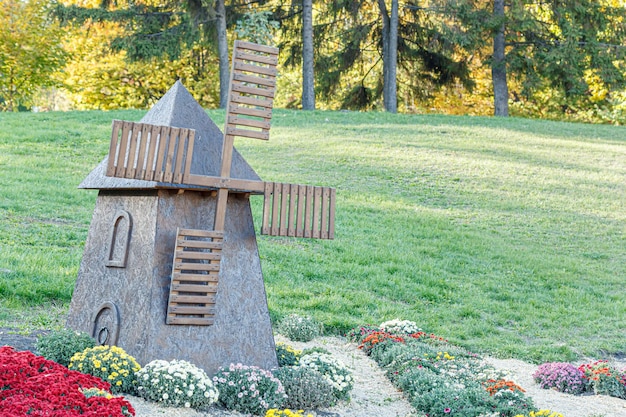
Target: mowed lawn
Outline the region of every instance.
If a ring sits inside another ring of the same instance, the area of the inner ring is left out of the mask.
[[[309,314],[324,323],[328,333],[342,333],[354,326],[397,318],[415,321],[424,329],[477,352],[541,362],[626,354],[626,128],[517,119],[341,112],[311,112],[276,110],[269,142],[238,138],[235,145],[264,180],[330,186],[337,188],[336,240],[327,241],[266,237],[258,238],[271,315],[275,321],[290,313]],[[0,114],[0,326],[44,327],[62,326],[72,292],[97,193],[76,187],[107,153],[112,119],[139,120],[145,111],[92,112]],[[255,197],[252,202],[258,231],[261,214],[261,197]],[[220,128],[223,123],[223,111],[208,112]]]

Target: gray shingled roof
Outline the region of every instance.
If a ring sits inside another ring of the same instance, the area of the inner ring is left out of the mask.
[[[170,89],[148,112],[140,121],[144,123],[195,129],[196,133],[194,151],[191,168],[191,173],[200,175],[219,176],[223,138],[224,135],[179,80]],[[108,157],[103,160],[81,183],[78,188],[89,189],[144,189],[167,188],[191,188],[206,189],[206,187],[188,186],[182,187],[178,184],[109,177],[105,175]],[[231,178],[254,180],[260,180],[258,175],[235,149],[233,153],[231,169]]]

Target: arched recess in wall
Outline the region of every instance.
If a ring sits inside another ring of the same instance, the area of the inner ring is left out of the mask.
[[[106,267],[112,267],[125,268],[127,260],[132,228],[132,219],[129,213],[124,210],[120,210],[115,214],[109,235],[109,244],[108,255],[106,263]]]

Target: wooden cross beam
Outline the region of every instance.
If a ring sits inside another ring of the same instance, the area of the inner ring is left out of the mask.
[[[190,170],[194,140],[197,134],[194,129],[185,129],[114,120],[106,176],[150,181],[154,181],[165,184],[156,187],[185,189],[189,186],[199,186],[215,189],[225,189],[230,192],[241,193],[261,194],[265,196],[261,233],[265,235],[328,239],[334,239],[335,188],[319,187],[192,174]]]

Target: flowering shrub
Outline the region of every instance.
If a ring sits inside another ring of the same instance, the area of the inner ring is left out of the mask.
[[[350,341],[358,343],[362,343],[363,339],[373,332],[377,332],[381,331],[380,327],[369,325],[362,326],[356,327],[350,330],[346,336]]]
[[[135,372],[139,371],[140,366],[133,357],[129,355],[121,348],[114,346],[107,346],[105,345],[87,349],[72,356],[70,363],[67,368],[98,377],[111,384],[111,391],[114,393],[127,393],[132,394],[136,392],[137,382],[135,376]]]
[[[407,334],[405,335],[416,333],[421,331],[421,330],[416,323],[408,320],[402,320],[397,319],[393,320],[387,321],[379,325],[380,329],[386,332],[394,334]]]
[[[69,370],[63,366],[27,351],[17,353],[11,346],[0,347],[0,417],[12,417],[21,415],[40,416],[88,416],[97,417],[101,416],[122,417],[134,416],[135,412],[130,403],[121,397],[108,397],[110,384],[92,376]],[[108,395],[88,395],[92,390],[104,392]]]
[[[587,383],[588,389],[593,391],[595,394],[606,395],[621,398],[626,398],[626,382],[623,377],[615,368],[609,365],[607,361],[597,361],[593,363],[580,365],[579,370],[584,373],[583,377]]]
[[[40,337],[36,344],[36,348],[39,354],[49,360],[51,360],[67,367],[69,365],[71,358],[74,354],[95,346],[96,344],[95,340],[86,333],[73,331],[74,330],[64,329],[59,331],[54,331],[49,334]]]
[[[280,410],[276,409],[269,409],[265,415],[265,417],[313,417],[313,415],[311,414],[303,415],[304,411],[303,410],[293,411],[289,409]]]
[[[274,371],[274,376],[280,380],[285,390],[287,398],[283,406],[293,409],[312,409],[329,407],[335,404],[337,400],[334,394],[333,386],[317,371],[308,367],[302,366],[289,366],[280,368]]]
[[[503,390],[507,390],[513,392],[517,391],[522,393],[526,391],[521,387],[512,381],[510,381],[503,379],[493,380],[495,379],[489,379],[483,384],[487,392],[492,396],[497,394]]]
[[[213,380],[219,392],[218,402],[228,409],[257,415],[261,415],[271,408],[278,408],[283,404],[287,397],[282,383],[268,371],[252,366],[236,365],[232,364],[227,368],[220,368]]]
[[[535,373],[532,375],[536,383],[543,389],[555,389],[561,392],[573,394],[579,394],[585,391],[586,387],[586,383],[584,377],[584,372],[569,363],[554,362],[552,363],[545,363],[539,366]]]
[[[348,399],[353,386],[353,379],[351,373],[346,366],[339,361],[328,354],[314,352],[302,356],[300,360],[300,366],[310,368],[320,373],[332,386],[335,397],[339,399]]]
[[[442,337],[436,335],[432,333],[428,334],[424,332],[420,331],[416,333],[409,334],[409,338],[410,337],[417,340],[418,339],[424,339],[428,340],[429,339],[434,342],[442,342],[446,343],[448,341]]]
[[[322,334],[322,326],[312,318],[307,316],[303,317],[296,314],[291,314],[283,319],[278,326],[278,332],[283,335],[294,341],[307,342]]]
[[[218,398],[218,392],[212,381],[205,372],[189,362],[176,360],[169,362],[161,360],[154,360],[136,373],[138,394],[147,400],[170,406],[192,408],[198,408],[208,406],[216,402]]]
[[[277,343],[276,348],[277,358],[279,367],[290,366],[297,365],[302,354],[301,350],[294,349],[294,348],[284,343]]]
[[[402,375],[397,382],[397,386],[404,391],[413,406],[431,417],[459,416],[464,417],[487,416],[510,416],[522,412],[526,412],[534,409],[532,401],[524,396],[523,393],[506,389],[498,391],[492,396],[478,383],[473,382],[458,383],[446,376],[429,370],[422,370],[414,368]]]
[[[402,337],[393,335],[387,332],[381,331],[375,331],[370,333],[363,339],[361,344],[357,348],[362,349],[365,354],[370,355],[375,346],[385,341],[390,340],[390,341],[404,343],[405,340]]]

